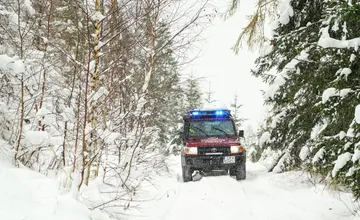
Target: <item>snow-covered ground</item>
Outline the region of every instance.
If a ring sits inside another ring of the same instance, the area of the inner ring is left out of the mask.
[[[0,139],[0,220],[110,220],[110,218],[98,210],[90,210],[83,204],[79,202],[70,194],[61,194],[56,180],[51,179],[37,172],[28,170],[27,168],[16,168],[11,165],[10,160],[7,155],[11,154],[8,152],[4,152],[7,148],[5,142]]]
[[[180,157],[169,157],[170,173],[162,176],[154,176],[152,182],[142,186],[131,204],[131,208],[122,211],[123,219],[139,220],[143,219],[176,220],[225,219],[230,220],[234,219],[255,220],[261,219],[278,220],[351,220],[360,219],[360,216],[351,215],[351,210],[356,206],[351,201],[351,196],[345,193],[339,194],[330,193],[321,185],[313,186],[307,175],[301,172],[293,172],[281,174],[267,173],[265,167],[257,163],[247,162],[247,179],[243,181],[238,181],[226,175],[206,176],[196,175],[194,182],[184,183],[181,179]],[[108,216],[98,210],[90,210],[83,204],[77,201],[70,193],[62,194],[59,190],[58,182],[43,175],[25,168],[15,168],[8,162],[7,153],[0,152],[0,220],[111,220]],[[5,142],[0,142],[0,150],[4,151]]]
[[[135,220],[145,219],[174,220],[226,219],[261,220],[265,219],[272,220],[349,220],[360,219],[360,216],[353,216],[350,210],[356,206],[351,201],[351,195],[343,193],[331,193],[319,184],[315,186],[306,174],[302,172],[294,172],[279,174],[265,172],[266,168],[257,163],[247,162],[247,179],[243,181],[237,181],[228,175],[208,176],[202,177],[198,174],[195,182],[183,183],[181,179],[180,157],[171,157],[172,173],[168,176],[157,178],[156,182],[143,189],[142,195],[137,195],[145,201],[137,209],[127,213],[124,217]]]

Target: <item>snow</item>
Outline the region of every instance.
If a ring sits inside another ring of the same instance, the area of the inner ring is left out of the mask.
[[[46,146],[50,144],[50,135],[45,131],[28,131],[24,133],[25,138],[24,141],[27,146]]]
[[[172,157],[171,162],[170,173],[156,178],[139,193],[138,197],[148,202],[141,203],[141,208],[126,211],[123,219],[140,220],[178,220],[182,219],[193,220],[207,219],[211,220],[220,219],[229,219],[263,220],[267,219],[288,220],[355,220],[358,216],[352,216],[347,208],[352,202],[349,194],[343,193],[336,195],[328,191],[324,185],[314,185],[314,181],[306,172],[289,172],[278,174],[267,172],[264,166],[257,163],[247,162],[247,180],[237,181],[232,177],[218,173],[200,175],[195,173],[193,182],[184,183],[181,179],[181,172],[180,157]]]
[[[360,150],[356,148],[358,147],[356,146],[355,145],[354,155],[353,153],[352,159],[351,159],[353,163],[354,163],[360,159]]]
[[[360,124],[360,104],[356,106],[355,111],[355,119],[356,123]]]
[[[355,54],[351,54],[350,58],[350,62],[354,62],[356,59],[356,55]]]
[[[91,18],[92,18],[92,20],[96,21],[100,21],[104,19],[106,17],[99,11],[98,11],[94,13]]]
[[[342,98],[346,96],[351,92],[353,91],[349,88],[344,88],[346,89],[341,89],[339,95],[340,93],[340,97],[342,97]]]
[[[99,41],[97,47],[96,45],[96,50],[99,50],[106,44],[101,41]]]
[[[279,75],[279,76],[276,77],[273,84],[272,84],[266,92],[265,97],[265,99],[267,99],[274,96],[280,87],[285,84],[286,80],[285,81],[284,77]]]
[[[100,213],[99,210],[91,210],[68,194],[61,194],[58,188],[56,181],[36,172],[28,170],[27,168],[15,168],[5,159],[0,151],[0,219],[9,220],[65,220],[111,220],[104,213]],[[0,149],[5,147],[6,143],[0,139]]]
[[[117,132],[112,132],[108,130],[106,130],[101,134],[102,138],[105,142],[106,143],[110,145],[111,144],[116,144],[116,140],[117,140],[121,138],[121,134]]]
[[[13,220],[19,220],[23,219],[32,220],[90,220],[94,219],[93,216],[98,216],[98,213],[91,211],[73,198],[68,195],[62,195],[58,193],[56,182],[38,173],[24,169],[16,168],[11,168],[1,172],[0,173],[0,196],[0,219]],[[96,218],[100,220],[107,220],[107,218]]]
[[[348,22],[344,21],[343,28],[343,33],[344,33],[342,37],[342,40],[346,40],[346,36],[348,32],[347,29],[347,23]]]
[[[36,114],[36,116],[41,117],[43,117],[51,113],[52,112],[47,109],[48,108],[43,107],[41,108],[40,108]]]
[[[57,122],[56,114],[53,114],[52,113],[45,115],[43,120],[42,118],[42,123],[46,125],[56,124]]]
[[[276,115],[272,118],[271,128],[275,128],[277,124],[281,119],[282,117],[286,115],[286,111],[285,110]]]
[[[309,148],[307,146],[303,146],[299,154],[300,159],[303,161],[305,161],[308,157],[310,154],[311,153]]]
[[[338,90],[334,88],[328,88],[323,92],[322,97],[322,103],[324,104],[332,97],[337,96],[338,92]]]
[[[341,131],[335,136],[339,137],[340,141],[341,140],[346,137],[346,133],[343,131]]]
[[[215,102],[209,103],[204,103],[201,109],[196,109],[199,110],[209,111],[223,109],[228,109],[227,105],[224,103],[218,100],[213,101]]]
[[[289,153],[285,153],[281,158],[274,168],[273,167],[273,172],[278,173],[280,173],[284,171],[285,165],[286,160],[289,158]]]
[[[64,119],[64,122],[68,122],[67,121],[71,122],[75,122],[75,114],[73,108],[69,107],[68,107],[66,108],[65,108],[62,114],[61,114]]]
[[[347,79],[349,74],[350,75],[352,72],[353,71],[349,68],[343,68],[342,70],[341,68],[340,76],[345,76],[346,81]]]
[[[95,60],[91,60],[93,61],[90,61],[89,66],[89,71],[92,72],[94,71],[96,65],[96,61]]]
[[[269,54],[273,49],[273,45],[269,42],[271,41],[265,41],[263,46],[264,47],[260,48],[259,55],[261,56],[265,56]]]
[[[335,39],[330,37],[329,32],[329,27],[327,26],[321,30],[321,36],[318,42],[318,45],[324,48],[341,48],[339,49],[348,48],[353,48],[356,50],[357,50],[360,44],[360,38],[356,38],[347,40],[343,39],[341,40]]]
[[[289,72],[295,70],[297,65],[302,61],[308,61],[308,57],[309,55],[307,51],[305,50],[303,50],[293,59],[288,63],[287,63],[283,69],[276,77],[273,83],[274,84],[271,84],[269,88],[266,92],[265,95],[265,99],[268,99],[274,97],[274,96],[281,86],[282,86],[286,83],[286,79]]]
[[[349,128],[346,135],[348,137],[354,137],[355,136],[354,132],[354,128]]]
[[[314,139],[327,127],[327,123],[326,122],[322,122],[324,123],[317,124],[313,127],[310,135],[310,139]]]
[[[294,97],[295,103],[300,103],[301,99],[301,97],[304,93],[305,95],[306,89],[302,88],[300,89],[295,93]]]
[[[34,13],[35,15],[35,11],[33,7],[32,8],[32,4],[30,0],[24,0],[23,3],[23,4],[26,8],[29,13],[33,15]]]
[[[258,163],[247,162],[247,180],[238,181],[226,174],[217,173],[203,174],[195,173],[193,182],[184,183],[181,178],[181,161],[179,156],[172,156],[168,158],[169,168],[169,173],[162,173],[157,176],[153,176],[148,181],[144,183],[131,200],[131,205],[129,209],[121,209],[122,220],[170,220],[185,219],[189,220],[210,219],[249,219],[254,220],[273,219],[286,220],[290,219],[297,220],[307,219],[312,220],[355,220],[358,216],[352,216],[348,208],[353,204],[349,193],[334,193],[327,190],[326,186],[318,184],[314,185],[314,180],[307,173],[300,171],[287,172],[279,174],[267,172],[266,168]],[[0,150],[0,219],[13,220],[114,220],[98,208],[91,210],[74,198],[78,194],[59,192],[59,180],[52,180],[39,173],[22,168],[14,168],[3,158]],[[84,187],[78,198],[82,201],[92,201],[102,199],[98,186],[102,181],[102,177],[92,181],[89,187]],[[66,176],[71,176],[71,167],[64,167]],[[0,146],[5,144],[4,140],[0,142]]]
[[[0,70],[9,71],[11,71],[17,74],[20,74],[25,72],[25,67],[23,62],[17,57],[10,57],[6,55],[0,55]]]
[[[338,20],[335,20],[334,25],[332,27],[332,31],[336,32],[337,31],[339,30],[339,25]]]
[[[335,166],[333,168],[332,173],[332,177],[335,177],[338,171],[344,167],[351,158],[352,154],[348,152],[346,152],[338,156],[337,161],[336,159]]]
[[[283,155],[281,151],[279,150],[273,150],[269,147],[265,148],[267,149],[264,149],[260,158],[258,161],[258,163],[265,167],[268,172],[270,172],[277,164],[281,156]]]
[[[344,150],[346,151],[350,148],[351,144],[351,142],[347,142],[344,146]]]
[[[108,95],[109,93],[109,91],[104,87],[100,87],[97,91],[92,93],[90,96],[90,100],[89,100],[90,102],[93,101],[97,102],[101,97],[104,97]]]
[[[51,145],[55,146],[56,145],[62,145],[64,140],[63,136],[51,136],[49,141]]]
[[[259,141],[259,145],[262,149],[264,145],[264,144],[268,142],[270,140],[271,136],[270,132],[264,132],[261,136]]]
[[[4,114],[8,108],[8,107],[5,103],[1,102],[0,103],[0,113]]]
[[[321,148],[314,156],[312,160],[312,161],[313,164],[318,163],[321,159],[322,161],[324,154],[325,156],[325,149],[323,148]]]
[[[324,104],[332,97],[340,96],[342,98],[348,95],[348,94],[353,91],[349,88],[345,88],[340,90],[340,91],[335,88],[331,87],[332,88],[328,88],[323,92],[322,97],[322,103]],[[345,75],[346,79],[347,78],[347,74],[350,73],[346,70],[342,69],[341,74]]]
[[[294,14],[293,8],[292,7],[290,3],[292,1],[288,0],[283,0],[279,5],[279,22],[283,25],[285,25],[289,23],[290,19]]]
[[[9,28],[13,30],[14,31],[16,31],[18,27],[18,18],[19,18],[18,14],[14,13],[10,13],[9,16]]]
[[[354,174],[355,170],[354,166],[353,168],[352,166],[348,171],[345,176],[348,177],[352,176]]]

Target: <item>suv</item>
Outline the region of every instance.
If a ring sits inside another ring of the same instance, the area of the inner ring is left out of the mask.
[[[213,170],[225,170],[232,176],[236,176],[236,180],[242,180],[246,178],[246,151],[239,141],[239,138],[244,137],[244,131],[240,130],[237,134],[236,126],[229,110],[225,109],[218,109],[214,110],[190,110],[183,118],[184,122],[183,145],[181,153],[182,176],[184,182],[192,181],[192,173],[196,170],[198,171],[209,172]]]

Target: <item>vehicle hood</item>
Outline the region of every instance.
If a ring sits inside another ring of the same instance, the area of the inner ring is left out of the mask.
[[[234,145],[239,145],[240,143],[238,138],[236,137],[204,137],[200,138],[188,138],[186,141],[187,146],[192,147],[211,146],[215,146]]]

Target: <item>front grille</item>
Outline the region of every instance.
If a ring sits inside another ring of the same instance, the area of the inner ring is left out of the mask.
[[[206,147],[200,146],[202,147],[198,147],[198,154],[201,155],[226,155],[230,154],[230,146],[218,146]]]

